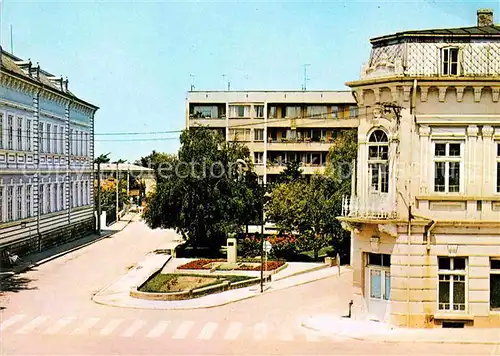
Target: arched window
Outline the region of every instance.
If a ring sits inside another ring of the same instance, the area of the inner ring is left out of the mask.
[[[373,132],[369,137],[368,154],[368,166],[371,190],[377,192],[388,193],[389,189],[389,145],[388,138],[385,132],[379,129]]]

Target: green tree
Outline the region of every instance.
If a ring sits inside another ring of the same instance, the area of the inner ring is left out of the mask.
[[[302,171],[300,168],[300,162],[298,161],[287,161],[286,164],[285,169],[281,172],[279,173],[277,181],[280,183],[284,183],[293,182],[298,180],[302,178]]]
[[[175,228],[194,248],[202,246],[216,251],[224,241],[228,233],[241,231],[250,216],[256,216],[257,198],[255,189],[257,177],[252,171],[252,164],[248,147],[239,143],[225,142],[219,134],[204,127],[182,132],[180,139],[181,143],[178,158],[172,159],[170,167],[158,173],[161,177],[157,182],[156,190],[148,197],[144,217],[150,227]]]
[[[135,161],[135,164],[148,168],[154,169],[156,181],[159,181],[162,177],[163,173],[171,170],[177,164],[178,160],[177,156],[174,154],[163,153],[153,150],[150,154],[139,159]]]
[[[357,148],[355,132],[351,131],[345,131],[339,135],[332,145],[328,155],[329,161],[326,175],[312,175],[310,182],[300,179],[289,179],[273,187],[270,200],[266,205],[266,215],[269,220],[273,221],[281,232],[298,234],[297,244],[301,250],[306,251],[312,250],[316,259],[321,248],[332,245],[337,252],[344,256],[348,256],[349,246],[349,233],[343,230],[337,218],[341,213],[342,196],[350,194],[351,186],[352,161],[356,158]]]

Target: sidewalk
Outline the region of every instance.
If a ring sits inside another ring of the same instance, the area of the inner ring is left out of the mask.
[[[21,273],[40,265],[48,262],[72,252],[80,249],[99,241],[104,238],[109,237],[122,230],[132,221],[136,221],[137,217],[130,213],[129,216],[125,215],[123,220],[117,223],[104,228],[100,235],[94,234],[89,235],[56,247],[22,257],[23,263],[20,264],[11,269],[0,269],[0,280],[7,278],[13,275]]]
[[[475,328],[453,329],[433,328],[421,329],[396,327],[386,323],[375,321],[367,311],[365,307],[365,302],[362,296],[356,293],[352,285],[352,270],[349,270],[333,282],[338,283],[335,287],[336,292],[331,301],[320,310],[315,310],[314,313],[304,318],[301,324],[305,328],[316,331],[323,335],[335,336],[374,342],[401,343],[425,343],[456,344],[483,344],[500,345],[500,328]],[[350,300],[354,301],[351,318],[344,317],[348,312],[348,305]]]
[[[121,277],[99,292],[92,298],[94,302],[105,305],[119,307],[143,309],[176,310],[202,309],[220,306],[295,286],[338,275],[338,268],[326,268],[318,269],[319,263],[308,267],[312,272],[304,273],[305,264],[291,264],[282,271],[273,276],[274,281],[266,284],[264,293],[260,293],[260,287],[256,285],[244,288],[236,289],[192,299],[175,301],[153,301],[134,298],[130,296],[130,288],[139,286],[153,273],[162,268],[164,273],[174,271],[176,267],[189,261],[192,259],[175,259],[168,255],[161,255],[149,254],[146,258],[127,274]],[[341,268],[341,274],[347,269]]]

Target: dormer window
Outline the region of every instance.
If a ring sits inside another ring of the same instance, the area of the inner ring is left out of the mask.
[[[389,193],[389,145],[388,138],[385,132],[381,130],[376,130],[369,136],[368,155],[368,168],[370,179],[371,192],[385,193]]]
[[[459,49],[455,47],[448,48],[442,48],[442,75],[459,75]]]

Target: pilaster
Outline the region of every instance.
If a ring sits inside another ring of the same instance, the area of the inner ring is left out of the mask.
[[[490,196],[495,192],[495,177],[496,179],[495,170],[495,156],[496,152],[495,147],[495,143],[493,139],[494,131],[495,131],[492,126],[483,126],[482,129],[483,150],[482,154],[483,158],[482,163],[482,177],[483,175],[482,183],[483,181],[481,195]]]
[[[465,164],[466,177],[467,177],[465,188],[465,194],[474,196],[479,195],[480,190],[476,183],[477,170],[476,167],[476,162],[478,162],[478,127],[475,125],[469,125],[466,132],[467,136],[465,152],[466,161]]]
[[[431,130],[428,125],[422,125],[419,127],[420,147],[420,167],[421,171],[420,176],[420,194],[426,195],[430,192],[428,188],[430,180],[429,169],[429,165],[426,163],[431,161],[429,154],[432,145],[431,144],[430,136]]]

